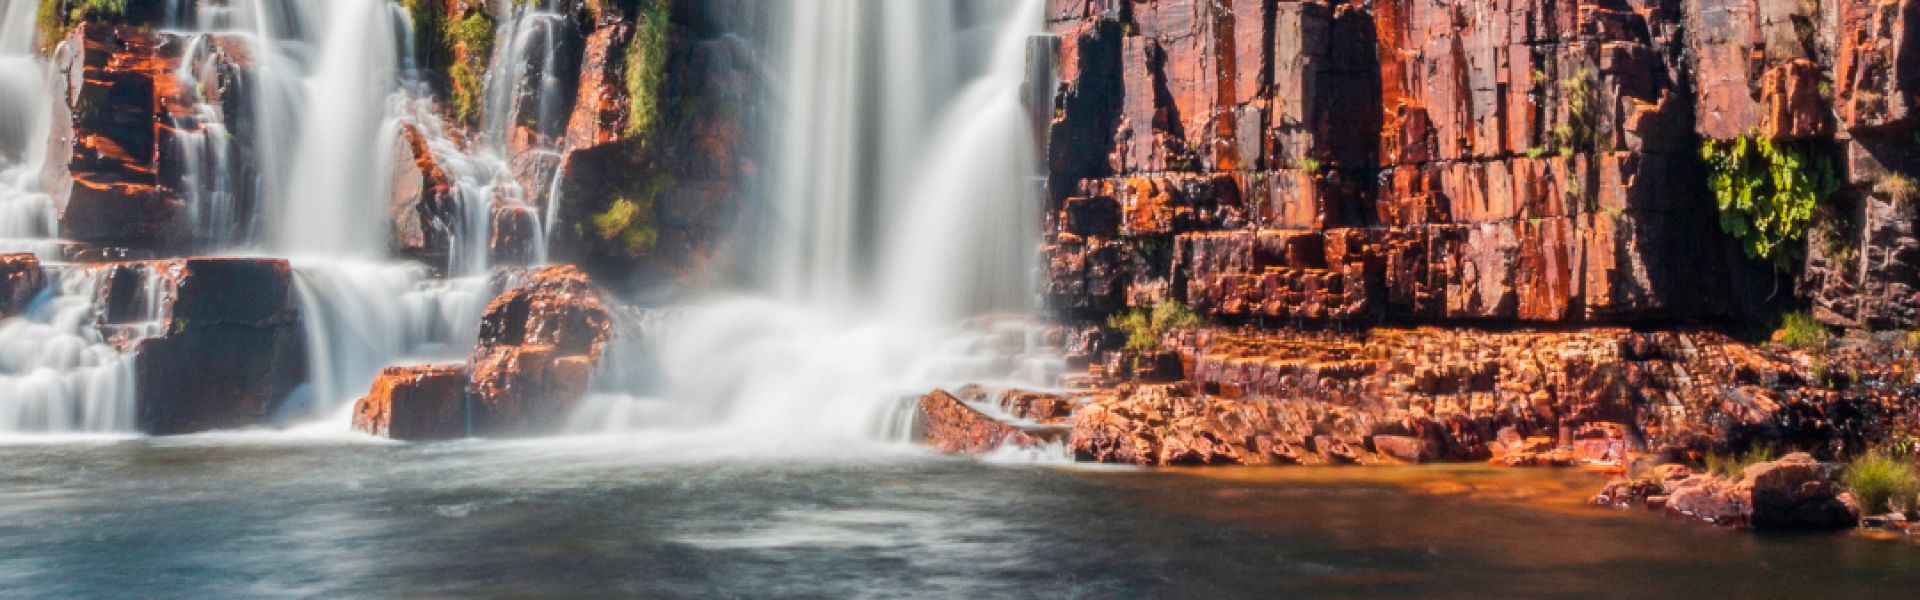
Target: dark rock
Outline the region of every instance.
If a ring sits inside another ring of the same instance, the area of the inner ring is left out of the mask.
[[[270,425],[295,388],[306,381],[308,367],[292,271],[287,261],[264,259],[185,259],[132,265],[147,276],[160,278],[168,304],[143,310],[116,310],[108,304],[108,322],[116,322],[115,313],[158,311],[164,334],[137,341],[138,417],[142,432],[163,435]],[[141,278],[128,278],[124,284],[117,278],[108,292],[110,297],[134,295],[125,287],[141,285]]]
[[[0,256],[0,318],[20,315],[29,308],[32,302],[46,285],[46,276],[39,260],[32,254],[8,254]]]

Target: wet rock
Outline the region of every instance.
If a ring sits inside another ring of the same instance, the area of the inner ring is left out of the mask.
[[[186,226],[184,204],[159,185],[156,97],[165,80],[171,77],[160,52],[160,37],[134,27],[83,23],[73,29],[66,40],[66,61],[59,66],[69,82],[64,113],[55,125],[61,135],[52,154],[60,174],[71,180],[61,217],[61,233],[68,238],[85,243],[153,249],[176,246],[183,242]]]
[[[421,262],[441,271],[447,270],[457,213],[454,182],[426,135],[417,126],[409,124],[401,128],[400,137],[395,143],[393,179],[388,207],[390,228],[389,246],[394,256]]]
[[[916,411],[914,431],[919,442],[947,453],[966,454],[986,454],[1002,447],[1031,448],[1057,442],[1063,437],[1064,429],[1057,427],[1025,427],[1006,423],[985,413],[952,394],[942,390],[936,390],[921,398]]]
[[[1711,477],[1696,477],[1685,480],[1671,490],[1665,503],[1665,510],[1669,513],[1723,526],[1737,526],[1746,524],[1752,513],[1750,492],[1735,484]]]
[[[534,264],[538,259],[539,244],[543,241],[542,224],[538,211],[526,205],[503,203],[493,207],[491,219],[492,231],[488,242],[492,264],[503,266],[524,266]]]
[[[1377,435],[1370,438],[1375,451],[1397,460],[1412,463],[1419,463],[1428,462],[1434,459],[1437,453],[1433,450],[1427,441],[1407,436],[1389,435]]]
[[[46,180],[68,184],[51,186],[58,205],[64,206],[60,217],[62,237],[86,244],[173,255],[248,242],[257,202],[257,165],[253,157],[253,64],[248,44],[226,34],[178,34],[129,25],[83,22],[69,31],[56,65],[66,84],[64,101],[56,105]],[[216,171],[211,164],[215,155],[225,157],[226,165]],[[210,190],[221,187],[218,199]]]
[[[40,262],[34,254],[0,254],[0,318],[20,315],[29,308],[34,299],[46,285],[45,274]]]
[[[384,370],[376,380],[370,393],[357,402],[354,409],[353,429],[371,435],[406,441],[431,441],[463,438],[468,435],[466,414],[468,407],[466,392],[469,372],[465,365],[443,365],[439,366],[394,367]]]
[[[573,266],[556,266],[535,271],[524,282],[491,301],[481,322],[480,342],[471,361],[473,375],[468,390],[473,402],[473,434],[483,436],[537,435],[554,432],[588,391],[592,374],[614,333],[612,314],[597,289],[586,275]]]
[[[137,340],[138,420],[141,430],[155,436],[273,425],[295,389],[307,380],[307,362],[292,269],[285,260],[199,258],[128,265],[159,279],[161,306],[114,308],[123,302],[108,303],[108,322],[120,321],[117,313],[151,312],[161,318],[156,336]],[[116,278],[106,292],[110,298],[138,299],[144,278]]]

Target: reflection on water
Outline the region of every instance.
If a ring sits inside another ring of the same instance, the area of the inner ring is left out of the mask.
[[[1271,597],[1275,595],[1628,596],[1698,588],[1750,595],[1861,595],[1920,584],[1920,549],[1847,535],[1780,537],[1735,534],[1578,504],[1597,480],[1581,473],[1453,469],[1144,471],[993,464],[938,458],[903,449],[759,448],[723,452],[694,440],[499,442],[399,445],[336,439],[225,436],[0,447],[0,591],[38,597],[432,596]]]

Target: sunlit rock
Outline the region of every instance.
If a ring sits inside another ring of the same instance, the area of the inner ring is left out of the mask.
[[[498,297],[490,304],[482,320],[480,344],[472,359],[472,378],[468,392],[473,396],[474,434],[486,436],[552,433],[586,394],[593,371],[614,333],[612,316],[599,291],[583,272],[571,266],[550,267],[531,274],[526,282]]]
[[[988,414],[951,393],[941,390],[936,390],[920,398],[915,414],[915,430],[920,443],[948,453],[967,454],[987,454],[1003,447],[1018,448],[1032,448],[1059,441],[1065,431],[1059,427],[1013,424]],[[976,395],[984,397],[984,390],[969,388]]]
[[[352,426],[355,430],[372,435],[407,441],[427,441],[464,438],[468,435],[467,411],[469,407],[466,391],[469,372],[465,365],[440,365],[436,366],[394,367],[384,370],[376,380],[370,393],[355,404]]]

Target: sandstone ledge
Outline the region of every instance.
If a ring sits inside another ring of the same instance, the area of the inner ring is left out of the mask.
[[[1640,331],[1607,328],[1562,332],[1505,332],[1430,328],[1382,329],[1360,333],[1206,330],[1170,336],[1165,346],[1177,349],[1186,372],[1176,384],[1148,384],[1102,376],[1082,378],[1083,389],[1049,405],[1068,409],[1069,443],[1080,460],[1141,465],[1225,465],[1492,461],[1498,464],[1553,466],[1594,463],[1618,467],[1636,453],[1689,457],[1762,443],[1808,449],[1823,457],[1836,456],[1911,428],[1901,391],[1914,371],[1912,358],[1840,350],[1826,357],[1827,370],[1848,372],[1848,385],[1836,387],[1810,356],[1744,343],[1711,331]],[[978,451],[971,444],[935,444],[950,451]]]

